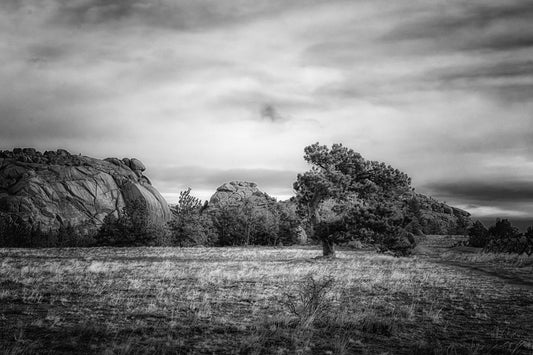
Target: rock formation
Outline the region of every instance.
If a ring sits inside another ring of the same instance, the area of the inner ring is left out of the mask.
[[[236,181],[232,181],[224,184],[217,188],[215,194],[209,199],[209,208],[234,207],[239,206],[246,201],[256,207],[266,207],[276,200],[258,189],[256,184],[252,182]]]
[[[69,225],[81,228],[81,232],[85,234],[95,232],[108,214],[118,214],[127,205],[139,199],[146,207],[147,213],[154,222],[164,222],[169,220],[171,215],[167,203],[143,173],[145,166],[137,159],[125,159],[109,158],[102,160],[79,155],[73,155],[65,150],[39,152],[32,148],[17,148],[12,151],[0,151],[0,215],[20,218],[31,225],[44,231],[57,230],[62,226]]]
[[[459,208],[453,207],[421,194],[416,194],[416,199],[418,202],[420,210],[419,220],[422,230],[426,234],[458,234],[462,232],[461,230],[471,225],[470,213]]]

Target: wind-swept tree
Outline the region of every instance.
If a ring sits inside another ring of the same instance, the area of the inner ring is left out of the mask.
[[[306,217],[311,227],[312,237],[321,241],[324,256],[335,256],[335,243],[357,239],[364,239],[378,244],[383,249],[393,250],[406,255],[415,243],[412,234],[403,229],[410,221],[405,211],[407,197],[411,192],[410,179],[406,174],[383,163],[365,160],[360,154],[339,144],[333,144],[331,148],[316,143],[305,148],[304,158],[311,166],[310,170],[302,174],[298,174],[294,187],[300,213]]]

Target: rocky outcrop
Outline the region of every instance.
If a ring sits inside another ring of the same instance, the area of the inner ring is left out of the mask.
[[[416,200],[418,201],[420,212],[418,219],[423,232],[426,234],[461,234],[465,233],[465,229],[471,225],[470,213],[459,208],[453,207],[421,194],[416,194]]]
[[[265,208],[276,200],[267,194],[259,190],[256,184],[252,182],[238,181],[233,181],[224,184],[218,187],[214,195],[209,199],[209,208],[236,207],[246,202],[256,207]]]
[[[65,150],[39,152],[32,148],[17,149],[0,152],[0,214],[19,218],[44,231],[57,230],[62,226],[69,225],[79,227],[83,233],[91,233],[97,230],[107,215],[112,214],[117,215],[127,205],[137,200],[141,200],[150,218],[155,222],[167,222],[171,215],[167,203],[143,173],[145,167],[138,159],[125,159],[109,158],[102,160],[79,155],[73,155]]]

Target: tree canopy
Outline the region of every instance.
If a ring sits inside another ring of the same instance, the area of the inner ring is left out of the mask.
[[[305,148],[304,158],[311,166],[310,170],[302,174],[298,174],[294,187],[297,201],[301,214],[307,217],[314,237],[322,242],[324,256],[335,256],[334,244],[354,239],[366,239],[380,245],[385,249],[398,249],[402,253],[406,253],[414,243],[412,236],[402,228],[410,222],[407,217],[405,200],[412,190],[410,178],[406,174],[383,163],[364,159],[360,154],[340,144],[334,144],[330,147],[316,143]]]

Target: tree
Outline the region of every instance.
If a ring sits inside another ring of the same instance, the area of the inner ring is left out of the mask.
[[[122,246],[128,246],[151,245],[161,244],[166,237],[168,232],[163,224],[159,223],[151,218],[145,201],[141,199],[137,199],[128,203],[117,216],[114,214],[109,214],[104,218],[103,223],[95,237],[96,243],[101,245]]]
[[[301,226],[301,221],[299,217],[296,212],[296,208],[295,204],[290,201],[284,202],[278,202],[276,205],[278,212],[278,218],[279,216],[278,225],[278,237],[275,244],[292,245],[300,242],[300,233],[304,232]]]
[[[188,189],[180,192],[180,194],[177,205],[174,208],[174,214],[182,215],[189,214],[193,214],[199,212],[202,206],[202,203],[200,199],[196,197],[191,195],[191,188],[189,187]]]
[[[454,233],[457,235],[464,235],[468,233],[470,222],[471,224],[469,217],[463,214],[459,213],[460,214],[456,214],[457,221],[455,226]]]
[[[402,228],[410,222],[405,212],[405,201],[411,192],[410,179],[406,174],[383,163],[365,160],[360,154],[339,144],[333,144],[331,148],[316,143],[305,148],[304,160],[312,166],[310,170],[302,174],[298,174],[294,187],[300,213],[308,219],[311,226],[312,237],[321,241],[323,248],[323,256],[335,257],[335,243],[355,239],[367,239],[375,241],[382,249],[394,250],[397,246],[402,253],[408,253],[409,248],[404,247],[415,243],[411,233],[405,232]]]
[[[222,246],[232,246],[244,244],[245,239],[240,217],[238,215],[239,211],[236,207],[223,206],[210,213],[214,227],[217,234],[217,245]]]
[[[279,229],[280,217],[274,200],[265,205],[259,206],[255,205],[251,199],[247,198],[242,201],[239,205],[219,207],[213,214],[213,221],[219,236],[218,244],[222,246],[229,245],[275,245],[279,237]]]
[[[528,257],[529,256],[533,254],[533,226],[529,226],[521,239],[522,243],[522,250],[521,252],[527,253]]]
[[[469,242],[469,246],[476,247],[485,247],[489,241],[488,236],[488,231],[482,223],[478,219],[468,230]]]
[[[519,254],[526,253],[529,255],[533,254],[533,228],[529,227],[524,234],[521,234],[517,228],[513,226],[509,220],[505,219],[497,219],[495,225],[491,226],[488,231],[488,242],[485,247],[484,251],[495,252],[515,253]]]
[[[209,211],[215,229],[218,235],[218,239],[217,244],[221,246],[250,245],[266,245],[293,244],[298,241],[298,228],[300,223],[294,207],[291,210],[291,204],[278,202],[274,199],[262,200],[258,201],[251,198],[244,198],[238,204],[219,206]]]
[[[511,222],[507,219],[497,219],[495,225],[490,227],[488,231],[489,235],[494,239],[507,239],[515,237],[519,235],[520,233],[516,227],[512,226]]]
[[[204,208],[200,199],[191,195],[191,190],[189,187],[187,190],[180,192],[178,203],[173,209],[173,217],[169,224],[171,232],[171,244],[180,246],[209,245],[214,243],[216,236],[214,232],[212,223],[210,218],[202,213]]]
[[[404,228],[415,235],[424,235],[423,230],[426,224],[422,214],[420,202],[416,196],[412,196],[411,198],[406,201],[406,215],[411,221]]]

